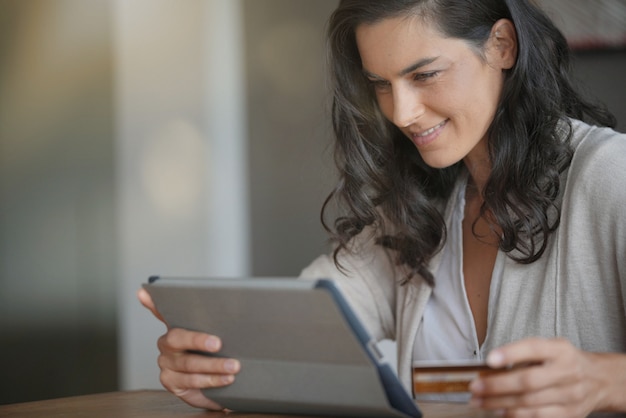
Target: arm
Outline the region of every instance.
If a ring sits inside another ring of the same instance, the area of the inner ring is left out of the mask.
[[[191,406],[213,410],[223,410],[221,406],[204,396],[201,389],[224,386],[234,382],[235,374],[241,369],[238,360],[208,357],[197,354],[190,353],[191,350],[215,353],[221,349],[221,340],[216,336],[174,328],[167,331],[164,335],[160,337],[157,344],[160,352],[158,363],[161,370],[160,379],[163,386]],[[164,322],[162,317],[156,309],[150,295],[143,289],[139,289],[137,296],[141,303],[153,313],[155,317]]]
[[[532,338],[513,343],[492,351],[487,358],[488,365],[498,368],[510,365],[529,363],[531,366],[515,369],[510,372],[477,379],[469,386],[472,393],[472,405],[487,409],[498,410],[505,416],[518,417],[527,416],[550,417],[555,416],[584,417],[595,411],[626,411],[626,354],[600,353],[583,352],[565,340]]]
[[[387,338],[395,340],[396,325],[395,321],[396,309],[397,285],[401,278],[398,273],[399,269],[382,247],[376,244],[376,231],[367,226],[363,231],[353,238],[349,247],[351,251],[342,251],[338,257],[343,270],[339,269],[335,264],[332,255],[323,255],[317,258],[300,273],[302,278],[326,278],[334,280],[340,287],[348,302],[369,331],[373,338],[380,340]]]

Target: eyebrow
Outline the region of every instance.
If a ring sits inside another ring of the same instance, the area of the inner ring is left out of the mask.
[[[399,72],[399,76],[403,76],[408,74],[420,68],[428,65],[437,60],[440,57],[428,57],[420,60],[410,65]],[[382,80],[382,77],[370,72],[363,68],[363,73],[369,78]]]

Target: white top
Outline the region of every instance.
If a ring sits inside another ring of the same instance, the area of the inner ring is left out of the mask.
[[[446,242],[442,251],[441,263],[434,275],[436,284],[429,299],[417,331],[413,348],[413,363],[440,361],[483,360],[486,356],[479,345],[475,325],[465,289],[463,271],[463,247],[462,222],[464,218],[465,198],[465,187],[461,186],[451,216],[451,222]],[[492,312],[503,271],[503,254],[499,251],[495,263],[491,281],[488,312]]]

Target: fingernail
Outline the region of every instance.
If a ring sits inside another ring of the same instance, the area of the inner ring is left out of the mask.
[[[500,351],[494,350],[495,351],[491,351],[487,357],[487,364],[492,367],[499,367],[503,365],[504,363],[504,357],[502,353]]]
[[[220,342],[218,338],[212,337],[208,337],[206,340],[205,345],[208,351],[215,351],[219,349]]]
[[[237,361],[232,359],[229,359],[224,362],[224,367],[225,371],[233,373],[237,372],[239,368],[239,365]]]
[[[221,377],[222,383],[227,384],[229,384],[233,382],[234,380],[234,376],[232,375],[224,375]]]

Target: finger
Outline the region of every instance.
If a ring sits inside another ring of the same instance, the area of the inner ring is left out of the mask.
[[[173,393],[177,396],[182,400],[193,407],[206,409],[211,410],[223,410],[223,407],[217,403],[209,399],[203,394],[201,390],[197,389],[189,389],[185,390],[182,390],[177,393]]]
[[[580,398],[576,396],[576,392],[569,391],[564,388],[558,387],[553,387],[543,390],[524,393],[517,395],[493,396],[478,398],[473,398],[470,402],[472,406],[481,408],[494,410],[516,408],[535,408],[558,405],[562,406],[566,406],[570,404],[580,402]]]
[[[221,374],[237,374],[240,370],[240,362],[234,359],[209,357],[198,354],[188,353],[183,353],[179,355],[160,355],[158,359],[158,364],[161,369],[168,369],[179,372],[186,373]]]
[[[537,363],[551,360],[559,357],[564,350],[572,349],[572,345],[567,340],[563,339],[530,338],[515,342],[493,350],[488,354],[486,362],[490,367],[499,368],[524,363]]]
[[[235,379],[235,376],[231,374],[227,375],[215,374],[185,373],[181,373],[168,369],[161,370],[160,378],[162,385],[171,392],[177,394],[184,390],[193,389],[205,389],[221,387],[229,385],[233,383]]]
[[[569,370],[557,367],[550,367],[543,365],[535,365],[487,376],[477,379],[470,384],[470,390],[473,394],[481,396],[493,396],[516,395],[522,393],[534,392],[546,389],[550,387],[556,387],[568,381]]]
[[[165,334],[158,339],[157,345],[161,353],[168,352],[190,351],[191,350],[208,352],[213,353],[218,352],[221,348],[221,340],[215,336],[203,333],[177,328],[172,328]]]
[[[157,310],[149,293],[144,289],[140,288],[137,293],[137,297],[143,306],[150,310],[155,317],[164,323],[166,323],[164,319]]]

